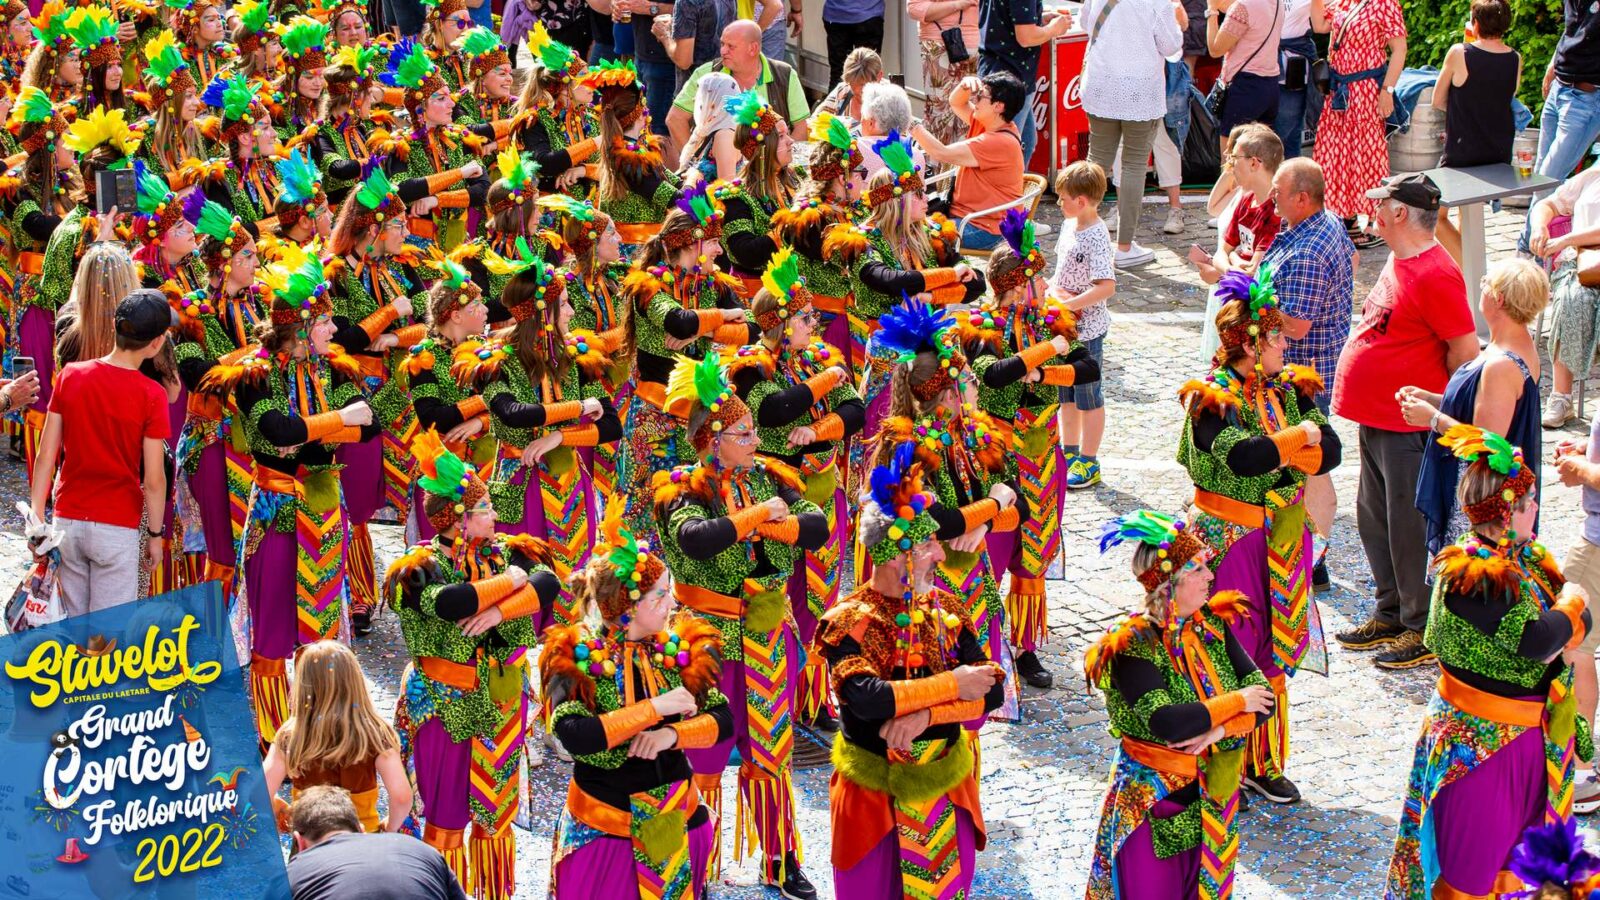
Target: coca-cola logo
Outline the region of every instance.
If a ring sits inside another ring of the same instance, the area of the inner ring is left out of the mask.
[[[1080,108],[1082,104],[1081,91],[1082,74],[1072,78],[1067,87],[1062,97],[1063,107],[1068,110]]]

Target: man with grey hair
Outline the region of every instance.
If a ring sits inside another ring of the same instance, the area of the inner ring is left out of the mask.
[[[761,28],[755,21],[740,19],[728,24],[722,33],[719,56],[696,68],[682,86],[666,119],[674,148],[680,148],[688,141],[693,123],[694,104],[699,81],[710,72],[722,72],[733,77],[741,91],[755,90],[789,126],[794,142],[806,141],[809,133],[807,121],[811,111],[798,75],[791,66],[763,55]]]
[[[888,81],[873,81],[864,85],[859,126],[858,145],[863,157],[863,166],[866,178],[886,167],[879,156],[871,146],[893,131],[904,137],[909,137],[912,124],[912,109],[909,97],[903,88]],[[914,147],[912,157],[917,166],[925,166],[925,158],[920,148]]]
[[[1394,176],[1366,195],[1379,201],[1376,212],[1377,231],[1393,251],[1362,307],[1361,318],[1339,358],[1333,390],[1332,411],[1359,424],[1361,470],[1357,500],[1357,526],[1376,584],[1375,610],[1367,621],[1335,638],[1349,650],[1385,649],[1375,663],[1385,669],[1407,669],[1431,663],[1436,657],[1421,641],[1429,606],[1427,524],[1414,499],[1422,460],[1427,443],[1435,438],[1431,427],[1408,424],[1396,396],[1406,387],[1442,394],[1452,372],[1478,355],[1479,345],[1460,267],[1434,238],[1441,192],[1425,174]]]

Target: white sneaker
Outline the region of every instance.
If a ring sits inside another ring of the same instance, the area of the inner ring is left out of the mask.
[[[1600,810],[1600,780],[1597,780],[1595,772],[1580,773],[1574,784],[1572,809],[1574,813],[1588,815]]]
[[[1155,259],[1154,252],[1134,242],[1130,246],[1128,250],[1117,250],[1115,254],[1115,266],[1119,268],[1128,268],[1147,264]]]
[[[1108,216],[1104,217],[1103,221],[1107,230],[1111,235],[1115,236],[1119,225],[1120,219],[1119,210],[1113,205]]]
[[[1542,418],[1542,425],[1546,428],[1559,428],[1575,418],[1573,406],[1569,394],[1552,393],[1547,400]]]
[[[1036,236],[1042,236],[1050,234],[1052,230],[1051,224],[1041,221],[1034,221],[1035,232]]]
[[[1185,226],[1185,217],[1183,211],[1178,208],[1172,208],[1169,212],[1162,229],[1165,234],[1172,235],[1177,235],[1183,233]]]

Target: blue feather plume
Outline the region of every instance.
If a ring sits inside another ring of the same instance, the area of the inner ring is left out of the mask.
[[[1570,888],[1600,871],[1600,858],[1586,849],[1574,817],[1566,821],[1531,827],[1524,831],[1522,842],[1514,849],[1508,868],[1521,880],[1536,889],[1547,884]]]
[[[227,81],[219,75],[214,77],[205,89],[201,97],[202,102],[208,106],[220,109],[225,105],[223,96],[227,86]]]
[[[914,461],[916,445],[911,441],[905,441],[896,446],[888,462],[873,469],[869,477],[869,490],[874,501],[885,515],[893,515],[896,505],[895,491],[901,484]]]
[[[902,295],[902,302],[889,309],[879,320],[878,341],[885,347],[899,354],[902,362],[914,358],[918,352],[937,349],[934,341],[939,332],[954,325],[954,321],[946,309]]]

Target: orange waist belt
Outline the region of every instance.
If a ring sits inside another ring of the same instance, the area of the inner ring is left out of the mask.
[[[478,674],[476,666],[456,662],[436,657],[421,657],[418,661],[418,668],[429,678],[464,691],[472,691],[478,687]]]
[[[681,604],[698,612],[725,618],[741,618],[743,614],[744,602],[742,598],[737,598],[702,587],[681,582],[675,581],[673,587],[674,598]]]
[[[498,452],[501,459],[520,459],[524,448],[519,448],[503,442],[499,444]]]
[[[570,781],[567,796],[567,808],[576,820],[608,835],[631,840],[631,813],[627,810],[617,808],[588,794],[574,781]],[[691,779],[688,785],[689,794],[687,803],[690,813],[700,805],[700,793]]]
[[[1198,756],[1177,751],[1170,748],[1124,736],[1121,743],[1123,751],[1136,761],[1161,773],[1191,779],[1198,776]]]
[[[386,382],[389,374],[383,357],[356,353],[350,356],[356,363],[363,377],[376,378]]]
[[[665,386],[657,382],[641,381],[636,384],[634,392],[635,396],[643,399],[659,410],[664,410],[666,400],[665,395]]]
[[[1249,528],[1262,528],[1265,523],[1265,515],[1263,507],[1251,504],[1197,488],[1194,501],[1195,506],[1201,510],[1231,523]]]
[[[836,315],[845,314],[851,298],[847,296],[835,296],[812,293],[812,306],[821,311]]]
[[[662,227],[660,223],[633,223],[613,222],[624,244],[634,245],[642,244],[658,234]]]
[[[736,275],[740,283],[739,294],[745,300],[751,300],[761,290],[763,285],[759,276],[752,276]]]
[[[43,274],[45,257],[43,253],[29,251],[25,251],[18,254],[18,267],[22,273],[35,276]]]
[[[1546,704],[1541,700],[1520,700],[1489,693],[1470,686],[1446,672],[1441,672],[1438,688],[1440,696],[1447,702],[1466,713],[1501,724],[1522,727],[1536,727],[1542,725]]]
[[[253,477],[254,483],[263,488],[274,492],[286,494],[298,494],[300,487],[299,479],[295,476],[263,465],[258,465],[254,467]]]

